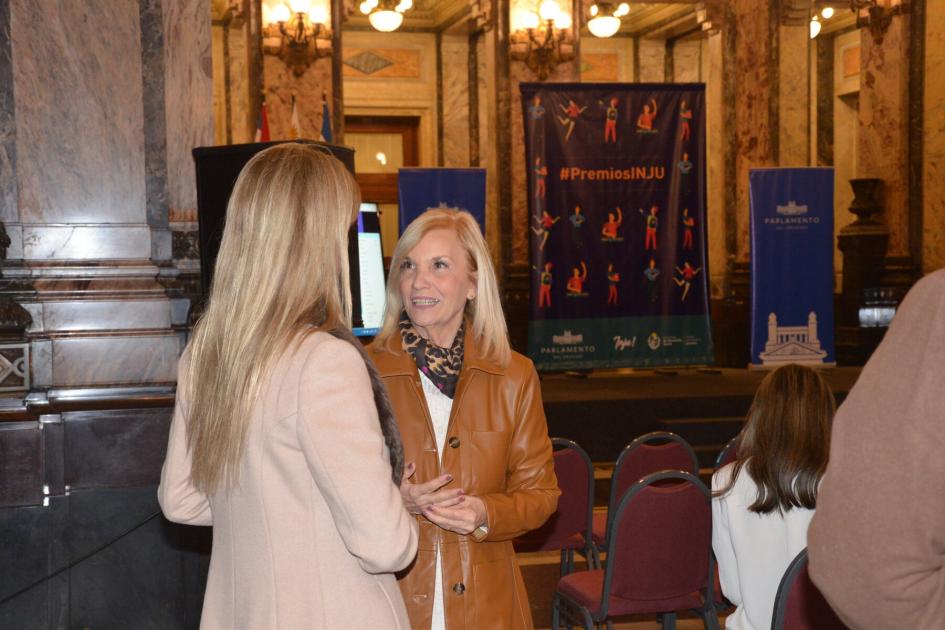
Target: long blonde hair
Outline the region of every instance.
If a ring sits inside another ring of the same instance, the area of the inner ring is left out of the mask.
[[[186,388],[188,402],[186,435],[192,461],[192,481],[197,488],[210,495],[222,484],[229,490],[238,482],[239,467],[252,412],[273,362],[298,335],[313,332],[312,326],[329,329],[344,325],[350,327],[351,309],[347,247],[349,229],[361,201],[356,183],[340,161],[324,152],[303,144],[289,143],[268,148],[252,158],[240,172],[228,204],[226,222],[206,310],[193,332]]]
[[[465,316],[471,320],[471,331],[484,357],[504,367],[509,361],[511,354],[506,323],[498,290],[498,284],[487,246],[476,221],[469,212],[443,208],[429,209],[415,219],[402,234],[393,252],[386,292],[386,304],[383,326],[376,338],[377,346],[383,348],[391,337],[399,334],[399,321],[404,308],[403,297],[400,292],[400,268],[404,259],[427,233],[437,229],[449,229],[455,232],[467,255],[467,265],[471,273],[476,276],[477,297],[466,302]]]

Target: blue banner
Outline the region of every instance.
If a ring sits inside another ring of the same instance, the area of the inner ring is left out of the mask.
[[[703,84],[564,84],[526,83],[521,85],[525,135],[530,219],[531,297],[528,352],[539,370],[706,364],[713,362],[707,291],[705,145],[705,97]]]
[[[834,364],[833,261],[834,172],[832,168],[773,168],[751,170],[749,175],[751,220],[752,337],[751,360],[753,365],[773,367],[787,363]]]
[[[399,216],[399,233],[401,234],[412,221],[428,209],[440,207],[455,208],[471,212],[485,234],[486,170],[481,168],[400,168],[398,172]]]

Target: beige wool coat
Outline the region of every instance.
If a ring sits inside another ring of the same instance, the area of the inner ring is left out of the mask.
[[[395,485],[364,359],[355,347],[326,333],[319,331],[294,344],[276,362],[251,420],[237,489],[205,496],[190,481],[191,462],[186,443],[186,352],[179,367],[178,396],[158,495],[163,511],[170,520],[184,524],[213,526],[213,548],[201,622],[202,630],[235,628],[275,630],[359,628],[408,630],[408,617],[393,573],[409,565],[416,553],[419,532],[414,518],[407,513]]]

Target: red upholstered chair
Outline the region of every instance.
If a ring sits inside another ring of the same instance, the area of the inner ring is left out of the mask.
[[[691,446],[682,437],[670,432],[651,432],[637,438],[624,448],[617,460],[612,477],[607,514],[594,514],[592,540],[597,551],[603,551],[607,548],[610,525],[617,503],[627,490],[644,477],[653,473],[665,470],[674,470],[686,472],[698,477],[699,471],[698,460]],[[598,559],[598,568],[601,566]]]
[[[583,555],[591,566],[594,559],[590,536],[593,508],[594,477],[592,463],[587,453],[574,441],[558,438],[552,438],[555,474],[561,491],[556,510],[543,526],[515,540],[516,551],[538,551],[561,550],[561,576],[566,575],[574,571],[574,556],[575,550]]]
[[[846,630],[847,626],[838,618],[820,592],[810,579],[808,571],[808,556],[806,547],[795,558],[788,567],[779,585],[775,600],[772,622],[772,630]]]
[[[735,461],[737,454],[737,449],[740,438],[740,434],[730,440],[726,445],[719,453],[716,459],[714,468],[716,471],[729,463]]]
[[[718,630],[711,577],[714,571],[711,549],[711,493],[695,476],[683,472],[663,471],[648,476],[636,483],[622,497],[612,522],[613,530],[608,542],[606,568],[573,573],[559,580],[553,602],[552,629],[557,630],[563,613],[567,622],[581,623],[589,629],[613,616],[632,614],[662,614],[664,630],[675,628],[677,610],[694,610],[701,615],[707,629]]]

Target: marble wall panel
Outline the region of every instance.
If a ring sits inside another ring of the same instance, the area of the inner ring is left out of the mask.
[[[674,82],[687,83],[702,82],[702,39],[700,39],[676,41],[672,49],[673,61]]]
[[[144,222],[146,209],[139,16],[137,3],[115,3],[108,0],[63,3],[52,0],[13,0],[10,4],[16,115],[17,179],[20,219],[23,223],[74,222]],[[136,253],[134,257],[150,257],[150,242]],[[103,35],[101,24],[108,24],[107,37]]]
[[[31,382],[34,388],[43,388],[52,386],[53,381],[52,358],[52,341],[47,339],[35,339],[30,342],[31,368]]]
[[[937,71],[945,66],[945,0],[927,0],[925,15],[926,22],[925,67],[924,143],[923,150],[924,169],[923,182],[923,271],[927,273],[945,266],[945,83]]]
[[[734,253],[738,262],[748,262],[750,252],[748,175],[750,169],[774,166],[776,162],[772,142],[772,124],[770,106],[774,78],[767,62],[771,54],[772,40],[770,11],[777,9],[765,3],[758,3],[753,0],[734,0],[732,4],[736,33],[735,59],[732,70],[736,78],[736,99],[734,104],[725,104],[735,108],[735,135],[737,144],[735,160],[736,182],[736,205],[734,214],[736,249]]]
[[[1,2],[0,7],[0,221],[7,223],[18,220],[16,178],[16,126],[14,104],[10,27],[10,2]],[[13,257],[9,251],[8,257]]]
[[[665,56],[666,52],[665,41],[660,39],[651,39],[641,38],[638,45],[639,57],[638,61],[639,75],[636,80],[639,82],[662,82],[666,81],[665,72]]]
[[[31,505],[38,505],[43,501],[43,483],[42,432],[37,422],[21,423],[0,423],[0,507]]]
[[[151,250],[151,231],[147,225],[124,225],[120,226],[98,225],[38,225],[23,225],[23,258],[29,260],[72,260],[149,258]]]
[[[592,37],[586,37],[581,40],[580,46],[581,58],[581,81],[613,81],[628,82],[634,80],[633,73],[633,39],[625,37],[615,37],[603,39]]]
[[[196,189],[194,163],[191,152],[194,147],[213,145],[212,73],[210,0],[161,0],[163,12],[165,107],[168,200],[170,208],[196,208]]]
[[[322,93],[325,92],[329,103],[332,103],[331,66],[331,58],[321,59],[312,64],[301,77],[296,77],[288,66],[279,58],[266,54],[263,59],[265,92],[268,118],[272,140],[288,140],[296,138],[291,122],[292,112],[292,95],[296,95],[296,109],[302,138],[317,140],[321,137],[322,115]]]
[[[810,48],[809,29],[807,24],[797,25],[779,26],[778,31],[779,45],[778,72],[778,124],[779,130],[777,165],[784,167],[805,166],[809,165],[810,128],[809,119]]]
[[[857,155],[857,177],[878,177],[884,180],[884,218],[891,232],[886,256],[909,256],[908,229],[908,132],[909,16],[894,16],[881,44],[876,44],[867,29],[863,30],[861,53],[861,84],[859,100],[859,121]]]
[[[468,67],[469,61],[468,36],[444,36],[441,43],[443,92],[443,147],[444,167],[469,167],[469,104]]]
[[[42,318],[41,325],[48,331],[127,330],[132,329],[162,329],[171,326],[169,300],[129,300],[127,301],[94,301],[48,302],[42,303]]]
[[[117,384],[168,383],[176,381],[176,366],[180,350],[178,338],[170,330],[167,334],[148,336],[57,338],[53,340],[52,357],[52,386],[89,386]]]
[[[702,74],[706,83],[706,109],[707,205],[708,263],[710,275],[710,288],[712,297],[717,299],[724,296],[724,280],[726,271],[727,253],[725,239],[725,186],[725,155],[728,149],[725,142],[724,107],[722,92],[723,76],[723,37],[720,32],[703,39],[703,69]]]
[[[254,141],[256,121],[251,110],[251,90],[249,78],[249,56],[247,37],[249,22],[245,19],[240,27],[233,27],[229,29],[230,78],[230,127],[232,143],[245,143]]]
[[[497,147],[495,139],[496,119],[495,57],[494,30],[490,30],[479,37],[477,44],[478,73],[479,137],[479,151],[480,155],[479,166],[487,169],[486,239],[490,247],[496,269],[502,269],[501,260],[501,220],[498,210],[499,178],[497,174]]]
[[[73,412],[65,413],[62,417],[65,434],[65,481],[72,489],[87,488],[109,488],[156,485],[160,480],[160,473],[165,453],[172,409],[167,409]]]
[[[837,36],[834,43],[834,67],[833,140],[833,164],[835,171],[835,206],[834,216],[835,234],[857,218],[848,210],[854,195],[848,180],[856,177],[857,165],[857,135],[858,131],[857,90],[851,91],[849,79],[842,80],[838,75],[844,74],[844,67],[847,63],[847,53],[851,50],[859,51],[861,34],[859,30]],[[835,280],[839,284],[842,280],[842,254],[835,248],[834,260]]]

